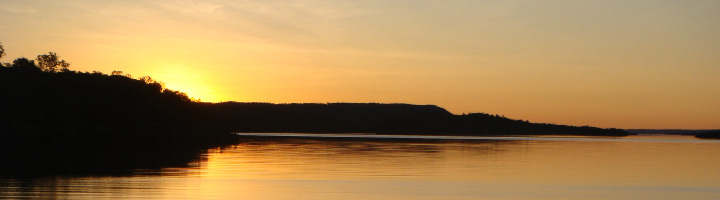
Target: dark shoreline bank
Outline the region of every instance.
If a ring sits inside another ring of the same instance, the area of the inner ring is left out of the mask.
[[[709,131],[696,134],[695,137],[703,139],[720,139],[720,130],[712,130],[714,131]]]
[[[535,123],[482,113],[455,115],[442,108],[432,105],[356,103],[299,104],[243,103],[234,102],[214,103],[196,102],[183,93],[164,88],[162,84],[148,77],[134,79],[123,73],[104,74],[99,72],[45,71],[39,68],[31,60],[19,59],[11,65],[0,67],[0,114],[0,151],[3,156],[2,174],[47,174],[104,171],[121,169],[152,168],[187,163],[200,152],[210,148],[234,144],[239,138],[232,132],[287,132],[350,133],[365,132],[383,134],[425,135],[442,133],[447,135],[470,136],[515,135],[563,135],[624,136],[629,134],[622,130]],[[162,157],[168,158],[166,163]]]

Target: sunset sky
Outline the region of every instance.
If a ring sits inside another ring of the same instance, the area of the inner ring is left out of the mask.
[[[649,128],[720,129],[720,0],[606,0],[586,1],[450,0],[444,1],[404,0],[304,0],[288,1],[266,0],[168,0],[164,1],[130,0],[0,0],[0,40],[8,53],[0,62],[9,62],[18,57],[34,58],[51,50],[72,63],[72,70],[109,72],[119,70],[137,77],[148,75],[203,101],[227,101],[289,103],[363,102],[435,104],[457,114],[483,112],[536,122],[623,128]]]

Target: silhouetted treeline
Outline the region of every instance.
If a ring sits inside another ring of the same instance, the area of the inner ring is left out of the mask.
[[[604,135],[619,136],[628,134],[621,130],[534,123],[481,113],[454,115],[442,108],[432,105],[339,103],[321,104],[284,104],[227,102],[223,103],[206,103],[194,101],[181,92],[164,88],[163,84],[148,77],[134,78],[116,70],[110,75],[97,72],[78,72],[69,70],[70,63],[51,52],[34,60],[20,58],[0,66],[0,151],[3,156],[0,162],[25,165],[0,164],[0,172],[7,173],[16,170],[28,170],[34,173],[49,166],[52,170],[101,169],[111,165],[120,168],[130,168],[160,166],[164,159],[158,158],[173,158],[169,161],[190,160],[200,151],[207,148],[237,142],[234,132],[368,133],[391,134],[473,135],[535,135],[539,134],[558,135]],[[5,54],[0,43],[0,57]]]
[[[623,130],[531,123],[526,121],[509,119],[502,116],[479,113],[463,115],[454,115],[442,108],[432,105],[339,103],[319,104],[284,104],[227,102],[223,103],[208,103],[194,102],[183,93],[166,89],[159,83],[149,78],[133,79],[121,73],[108,74],[69,71],[43,71],[28,59],[16,59],[12,66],[0,68],[0,93],[4,94],[0,101],[0,131],[3,137],[28,143],[13,142],[7,146],[27,146],[43,141],[52,143],[59,141],[70,143],[112,143],[130,146],[144,146],[176,144],[183,146],[226,137],[231,132],[299,132],[332,133],[426,134],[443,135],[532,135],[539,134],[562,135],[627,135]]]
[[[0,114],[0,130],[4,137],[23,138],[31,138],[35,140],[59,140],[82,141],[90,139],[95,140],[124,141],[133,144],[140,142],[135,138],[142,138],[146,141],[161,142],[172,140],[200,141],[208,137],[208,133],[199,133],[210,127],[203,126],[204,116],[199,115],[198,104],[192,101],[183,93],[166,89],[160,83],[148,78],[139,80],[119,75],[109,75],[96,72],[91,73],[70,71],[58,72],[46,72],[15,67],[1,67],[0,72]]]
[[[122,168],[153,167],[181,161],[185,163],[202,150],[212,147],[236,142],[235,137],[229,131],[209,126],[198,104],[194,102],[183,93],[163,88],[162,84],[147,77],[133,79],[125,75],[109,75],[98,72],[78,72],[67,70],[67,67],[42,69],[32,60],[21,58],[0,68],[0,161],[0,172],[9,173],[20,170],[35,173],[41,173],[45,170],[62,171],[72,171],[82,169],[106,169],[111,165],[113,169]]]
[[[713,131],[708,131],[700,133],[699,133],[694,137],[705,139],[720,139],[720,130],[711,130]]]
[[[695,136],[696,138],[711,139],[720,139],[720,130],[695,130],[675,129],[626,129],[626,131],[632,134],[657,134],[680,135],[686,135]]]
[[[526,121],[509,119],[502,116],[479,113],[463,115],[454,115],[442,108],[432,105],[387,104],[367,103],[294,104],[248,103],[227,102],[223,103],[200,103],[204,110],[208,112],[216,126],[225,127],[237,132],[295,132],[318,133],[364,133],[397,134],[450,135],[594,135],[622,136],[628,134],[621,129],[604,129],[586,126],[582,127],[547,124],[531,123]]]
[[[711,131],[714,131],[712,130],[698,130],[678,129],[626,129],[624,130],[632,134],[658,134],[679,135],[695,135]]]

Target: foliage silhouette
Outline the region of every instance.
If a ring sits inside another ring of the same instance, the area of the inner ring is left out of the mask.
[[[527,121],[510,119],[502,116],[479,113],[460,115],[454,115],[442,108],[432,105],[388,104],[368,103],[292,104],[248,103],[227,102],[223,103],[198,103],[211,115],[207,118],[213,119],[214,126],[227,128],[237,132],[299,132],[322,133],[368,133],[391,134],[446,135],[583,135],[606,136],[624,136],[628,134],[624,131],[619,129],[604,129],[586,126],[581,127],[550,124],[531,123]]]
[[[39,173],[53,174],[79,170],[149,168],[191,160],[197,153],[207,148],[236,143],[239,137],[232,132],[292,132],[337,133],[421,134],[444,135],[507,135],[522,134],[603,135],[620,136],[628,134],[621,130],[533,123],[482,113],[455,115],[442,108],[432,105],[356,103],[299,104],[241,103],[233,102],[215,103],[195,102],[184,93],[165,88],[164,84],[149,77],[134,78],[120,71],[113,71],[110,75],[97,72],[78,72],[69,70],[69,64],[51,51],[50,54],[38,56],[38,64],[26,58],[15,59],[12,64],[0,68],[0,150],[4,165],[0,165],[0,174]],[[158,157],[170,158],[167,162]]]
[[[49,54],[39,55],[38,55],[36,60],[38,61],[37,65],[40,69],[44,71],[53,72],[68,71],[69,69],[70,63],[64,60],[61,60],[59,56],[56,53],[52,52],[47,53]]]
[[[0,45],[0,59],[1,59],[6,55],[4,47],[1,42]]]
[[[77,72],[69,70],[42,70],[33,61],[26,58],[18,58],[8,67],[0,67],[0,145],[0,163],[0,174],[46,174],[80,172],[88,172],[93,169],[153,168],[167,164],[175,165],[181,160],[184,164],[191,160],[201,151],[211,147],[235,143],[237,138],[228,131],[205,125],[203,113],[184,93],[167,89],[160,83],[148,77],[140,81],[126,76],[108,75],[97,72]]]
[[[39,72],[40,70],[40,68],[39,68],[35,65],[34,60],[30,60],[26,58],[19,58],[13,61],[13,63],[8,67],[11,67],[17,70],[22,71],[32,71]]]
[[[713,130],[711,131],[703,132],[696,135],[695,136],[695,137],[705,139],[720,139],[720,130]]]

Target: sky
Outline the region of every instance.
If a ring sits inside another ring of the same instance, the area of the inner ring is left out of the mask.
[[[456,114],[481,112],[537,122],[619,128],[686,129],[720,129],[720,0],[609,0],[597,1],[557,0],[446,0],[442,1],[420,0],[298,0],[290,1],[268,0],[103,0],[0,0],[0,40],[8,53],[0,62],[9,62],[18,57],[32,57],[52,51],[71,63],[71,70],[111,72],[119,70],[137,77],[150,76],[165,83],[168,88],[182,91],[203,101],[216,102],[228,101],[286,103],[368,102],[426,104],[438,105]]]

